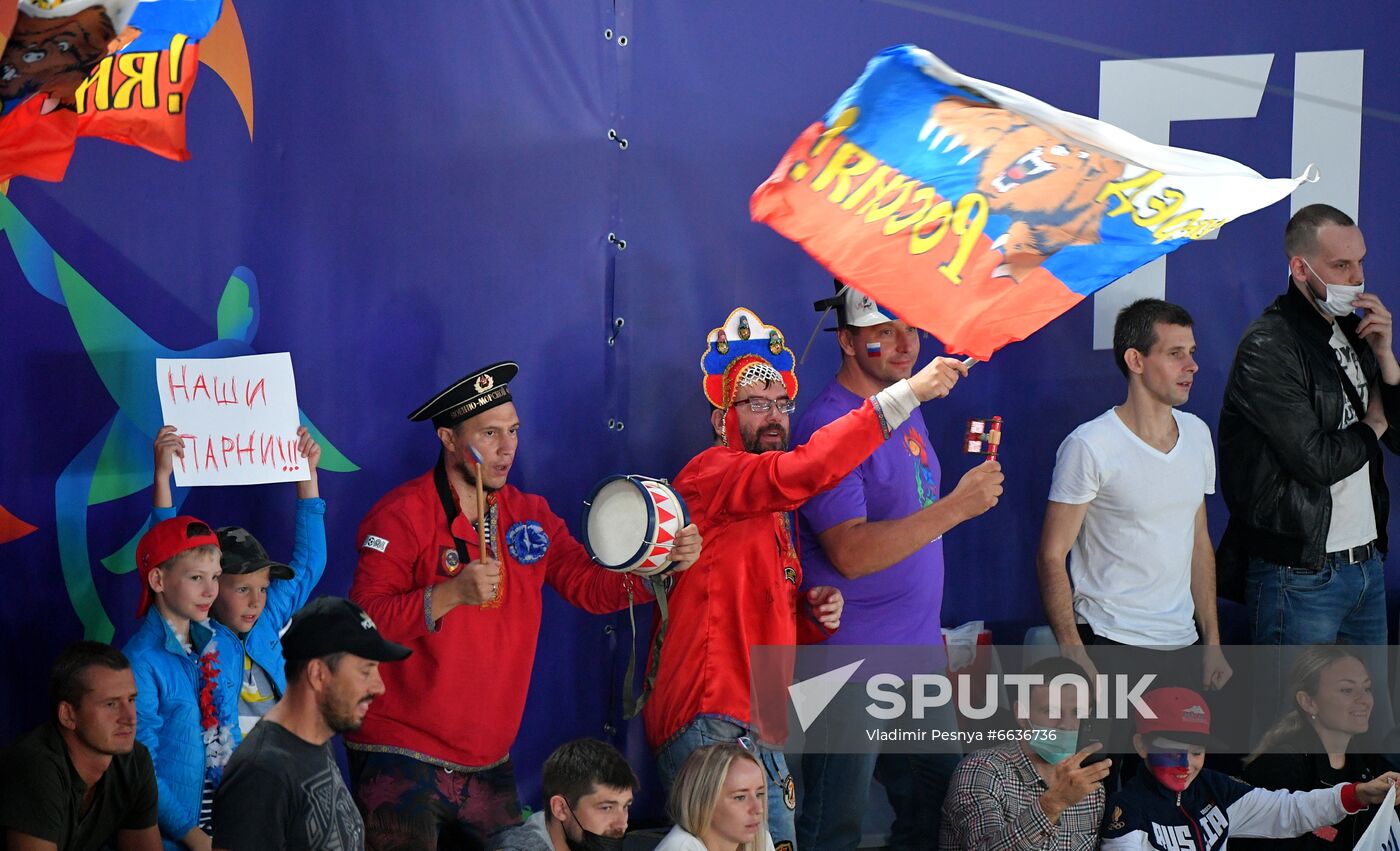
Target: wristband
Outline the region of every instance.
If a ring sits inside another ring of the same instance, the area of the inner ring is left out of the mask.
[[[903,424],[919,406],[919,402],[907,379],[903,379],[877,393],[871,400],[881,415],[882,425],[886,428],[886,437]]]
[[[1361,811],[1367,808],[1360,800],[1357,790],[1357,782],[1347,783],[1342,785],[1340,791],[1340,801],[1345,811],[1349,814],[1353,814]]]

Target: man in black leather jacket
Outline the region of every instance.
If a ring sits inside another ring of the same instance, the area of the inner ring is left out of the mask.
[[[1222,564],[1247,564],[1245,590],[1254,644],[1293,646],[1341,641],[1358,645],[1385,645],[1388,639],[1383,569],[1389,501],[1379,446],[1400,452],[1400,433],[1387,426],[1400,420],[1400,369],[1392,348],[1391,315],[1380,299],[1364,288],[1364,241],[1352,218],[1332,207],[1316,203],[1295,213],[1284,234],[1290,272],[1289,288],[1245,332],[1229,376],[1219,426],[1222,491],[1231,515],[1218,558]],[[1367,662],[1376,675],[1376,731],[1391,727],[1383,655]],[[1266,674],[1263,694],[1278,693],[1286,652]],[[1280,707],[1261,700],[1261,720],[1272,721]]]

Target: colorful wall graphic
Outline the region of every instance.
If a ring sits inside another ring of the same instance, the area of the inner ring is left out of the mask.
[[[435,462],[435,436],[405,416],[439,387],[481,365],[510,357],[522,365],[512,389],[525,427],[512,481],[545,497],[576,532],[583,498],[608,473],[673,476],[710,438],[695,354],[706,332],[741,304],[788,332],[799,355],[817,318],[810,303],[830,293],[830,276],[791,241],[749,218],[749,197],[801,132],[889,45],[919,43],[959,70],[1161,142],[1226,156],[1268,176],[1296,175],[1315,161],[1322,179],[1086,299],[1028,339],[999,351],[948,398],[923,410],[947,485],[974,463],[958,451],[968,418],[1003,416],[1007,497],[995,512],[948,534],[944,625],[983,618],[1001,642],[1042,621],[1033,558],[1056,446],[1071,429],[1121,400],[1123,380],[1095,338],[1119,293],[1162,294],[1193,312],[1202,367],[1186,409],[1215,424],[1226,371],[1242,330],[1285,285],[1281,234],[1292,204],[1325,199],[1356,212],[1368,236],[1370,287],[1400,308],[1400,258],[1385,230],[1400,217],[1400,161],[1388,153],[1400,116],[1400,85],[1393,76],[1400,26],[1385,4],[1190,4],[1150,9],[1086,0],[1067,18],[1025,1],[880,2],[553,0],[541,3],[356,4],[353,16],[302,3],[225,3],[200,47],[185,114],[186,163],[105,139],[80,138],[61,183],[14,178],[0,212],[0,573],[0,740],[35,724],[43,712],[43,678],[57,646],[85,635],[123,641],[132,630],[137,593],[128,553],[148,514],[152,434],[159,424],[149,362],[160,354],[292,353],[300,405],[323,439],[330,561],[320,592],[345,593],[355,562],[355,526],[381,494]],[[638,726],[620,719],[628,619],[585,615],[550,597],[516,759],[526,800],[537,799],[539,762],[562,740],[596,734],[625,746],[647,780],[652,774]],[[252,529],[275,555],[291,551],[292,485],[197,489],[181,495],[183,511]],[[838,363],[832,335],[820,333],[798,372],[804,396],[825,384]],[[1226,639],[1242,635],[1240,610],[1224,607]],[[659,813],[656,789],[648,783],[637,812]],[[1224,512],[1211,500],[1212,531],[1223,530]],[[138,14],[179,2],[139,3]]]

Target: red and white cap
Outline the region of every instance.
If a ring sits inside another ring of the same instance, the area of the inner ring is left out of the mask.
[[[221,550],[217,534],[204,522],[192,516],[185,515],[167,519],[155,525],[143,535],[138,544],[136,557],[142,592],[137,615],[144,616],[154,598],[147,578],[151,571],[183,552],[202,546],[211,546]]]
[[[1219,747],[1219,741],[1211,736],[1211,715],[1209,705],[1199,693],[1185,687],[1164,687],[1146,693],[1141,700],[1156,718],[1148,718],[1139,711],[1136,715],[1136,732],[1145,739],[1158,737],[1188,744],[1195,744],[1213,748]]]

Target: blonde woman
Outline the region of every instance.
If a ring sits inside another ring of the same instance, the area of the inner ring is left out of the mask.
[[[1348,782],[1365,782],[1384,773],[1388,767],[1381,757],[1353,751],[1354,738],[1368,733],[1374,702],[1370,673],[1353,648],[1335,645],[1315,645],[1304,650],[1291,667],[1290,686],[1295,705],[1263,737],[1258,747],[1245,761],[1242,777],[1248,783],[1270,789],[1307,790]],[[1348,816],[1337,824],[1290,840],[1270,840],[1266,843],[1241,843],[1241,849],[1292,849],[1296,851],[1321,851],[1351,847],[1369,825],[1376,811],[1372,809]]]
[[[657,847],[656,851],[775,851],[767,826],[767,779],[764,769],[755,756],[739,744],[712,744],[698,748],[689,755],[673,781],[667,809],[676,825]]]

